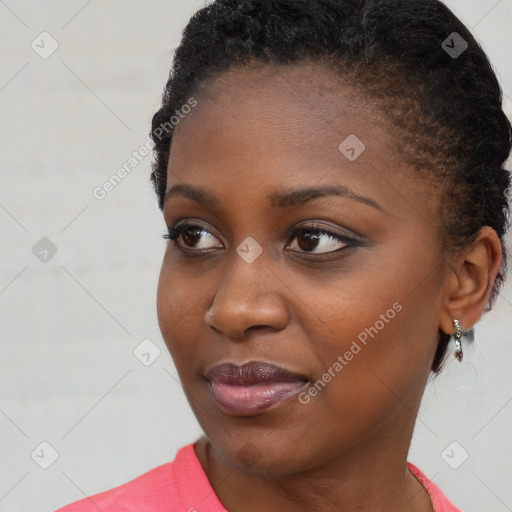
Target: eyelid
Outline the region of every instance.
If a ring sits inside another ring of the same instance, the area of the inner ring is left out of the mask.
[[[318,231],[324,234],[328,234],[335,238],[341,239],[343,241],[347,240],[350,241],[361,241],[362,243],[363,237],[358,233],[353,231],[346,228],[342,228],[346,233],[341,233],[334,228],[321,223],[322,221],[317,221],[313,220],[303,224],[299,224],[298,226],[294,226],[290,232],[290,237],[294,237],[300,232],[304,230]],[[288,243],[291,241],[290,238]]]
[[[168,229],[174,228],[176,230],[183,227],[197,227],[212,234],[217,230],[211,225],[207,222],[198,219],[187,217],[182,217],[167,226]],[[217,239],[220,237],[215,235]],[[203,225],[206,223],[208,226]]]

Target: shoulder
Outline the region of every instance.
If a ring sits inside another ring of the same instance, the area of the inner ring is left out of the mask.
[[[409,470],[417,479],[421,483],[428,493],[432,501],[434,512],[462,512],[459,508],[455,507],[445,496],[436,484],[429,480],[421,470],[417,468],[414,464],[407,462],[407,467]]]
[[[189,479],[198,468],[194,465],[194,454],[193,445],[191,444],[178,450],[174,461],[158,466],[123,484],[113,488],[79,500],[56,510],[55,512],[106,512],[145,512],[182,510],[187,511],[181,500],[179,485],[175,477],[176,472],[185,473]]]

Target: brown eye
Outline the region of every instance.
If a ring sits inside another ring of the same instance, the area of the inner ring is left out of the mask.
[[[303,250],[308,252],[314,250],[317,246],[318,242],[322,237],[316,233],[306,232],[302,231],[297,238],[299,247]]]
[[[163,235],[163,237],[172,241],[178,246],[190,249],[195,249],[200,250],[216,248],[217,246],[210,247],[203,244],[208,243],[208,238],[216,240],[216,238],[208,231],[198,225],[185,223],[177,226],[172,226],[168,228],[168,233]],[[184,242],[184,246],[178,243],[179,239]],[[197,244],[204,240],[202,246]]]
[[[344,236],[338,235],[332,232],[315,227],[302,227],[294,231],[292,235],[292,240],[297,239],[297,244],[294,244],[299,248],[299,252],[304,252],[312,254],[325,254],[341,250],[346,247],[355,245],[355,240],[349,238]]]
[[[197,243],[201,240],[202,234],[204,230],[196,228],[190,228],[184,229],[181,233],[181,237],[187,246],[191,246],[195,247]]]

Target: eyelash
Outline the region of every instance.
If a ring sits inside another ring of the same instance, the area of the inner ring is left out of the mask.
[[[288,245],[300,234],[304,232],[308,233],[312,233],[316,235],[325,235],[338,242],[344,243],[346,245],[339,249],[322,253],[318,253],[303,251],[292,251],[304,254],[311,254],[319,257],[341,252],[358,245],[357,239],[337,234],[319,227],[312,224],[308,226],[301,226],[294,229],[290,235]],[[197,228],[202,233],[211,233],[197,224],[189,223],[181,224],[168,227],[168,232],[161,236],[163,238],[172,241],[177,248],[185,252],[195,252],[200,254],[204,254],[212,251],[212,249],[195,249],[188,247],[181,247],[178,243],[181,234],[188,229],[193,228]]]

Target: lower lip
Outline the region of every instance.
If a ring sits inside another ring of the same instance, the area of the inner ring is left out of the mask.
[[[221,411],[229,415],[236,416],[251,416],[282,403],[291,397],[299,393],[305,386],[308,382],[300,381],[293,382],[281,382],[263,383],[248,385],[235,385],[217,382],[210,382],[210,390],[217,405]]]

